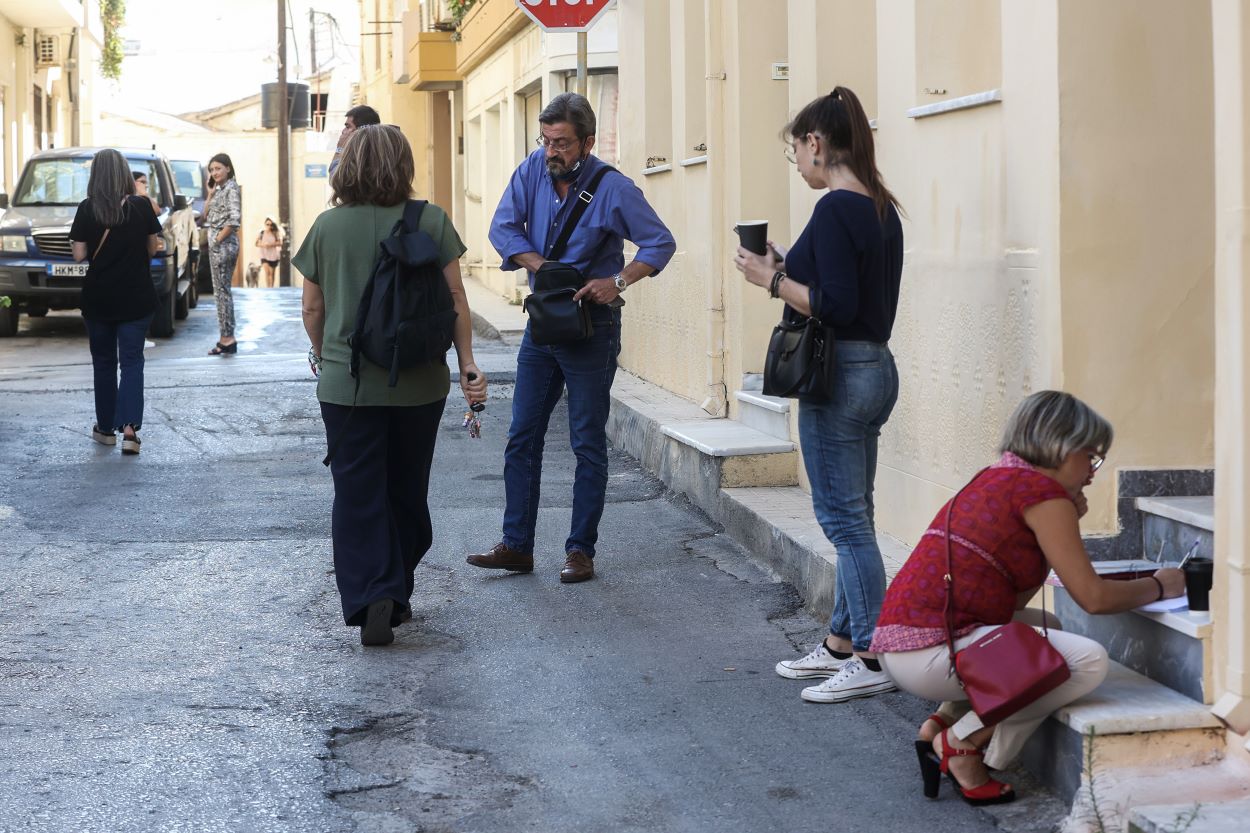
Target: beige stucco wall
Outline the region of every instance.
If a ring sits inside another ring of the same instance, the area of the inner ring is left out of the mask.
[[[1213,418],[1214,202],[1211,28],[1209,4],[1178,4],[1163,0],[1113,0],[1097,3],[1061,0],[1059,6],[1061,307],[1064,387],[1094,404],[1120,429],[1110,462],[1117,466],[1208,467],[1213,463]],[[1108,527],[1109,477],[1094,490],[1099,525]]]

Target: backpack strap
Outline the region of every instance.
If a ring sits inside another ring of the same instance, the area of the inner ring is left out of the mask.
[[[407,200],[403,214],[403,222],[406,228],[407,232],[411,233],[419,231],[419,222],[424,209],[428,202],[424,200],[414,200]]]
[[[573,208],[563,227],[559,236],[549,252],[547,260],[559,261],[565,252],[568,243],[576,226],[594,198],[595,193],[600,183],[607,173],[616,170],[613,166],[604,164],[595,174],[585,188],[576,195],[577,203]]]

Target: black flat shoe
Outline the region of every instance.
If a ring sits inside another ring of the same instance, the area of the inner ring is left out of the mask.
[[[394,641],[394,635],[391,623],[391,618],[394,602],[390,599],[384,599],[373,602],[367,607],[365,624],[361,627],[361,644],[367,646],[382,646],[390,644]]]
[[[209,351],[209,355],[226,355],[237,354],[238,346],[237,340],[229,345],[225,345],[220,342],[216,343],[215,347]]]

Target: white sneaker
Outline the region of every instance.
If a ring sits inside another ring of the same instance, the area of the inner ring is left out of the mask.
[[[846,661],[838,673],[818,685],[802,689],[801,696],[807,702],[828,703],[841,702],[896,690],[895,685],[886,671],[870,671],[859,658],[855,657]]]
[[[793,679],[804,679],[835,676],[848,660],[835,658],[828,650],[823,640],[820,644],[808,654],[800,659],[792,660],[783,660],[775,666],[776,673],[784,678]]]

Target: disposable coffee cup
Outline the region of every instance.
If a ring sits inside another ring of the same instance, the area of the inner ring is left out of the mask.
[[[767,220],[751,220],[749,221],[741,221],[732,229],[739,235],[742,246],[755,253],[761,255],[767,254]]]
[[[1188,605],[1190,611],[1209,611],[1209,595],[1213,582],[1213,561],[1208,558],[1191,558],[1184,567]]]

